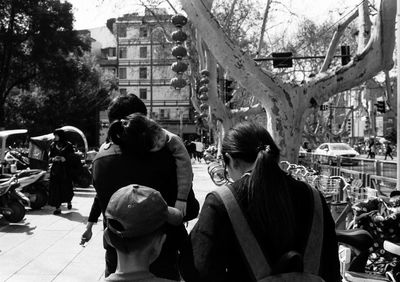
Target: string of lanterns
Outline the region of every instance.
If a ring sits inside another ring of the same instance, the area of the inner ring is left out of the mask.
[[[188,65],[182,59],[187,56],[187,49],[183,45],[187,38],[187,34],[181,28],[187,24],[187,18],[182,15],[178,14],[171,17],[171,22],[178,30],[174,31],[171,36],[176,45],[176,46],[172,48],[172,55],[178,60],[171,65],[171,69],[176,73],[176,77],[172,78],[170,82],[171,86],[176,89],[180,89],[184,88],[187,84],[186,80],[183,77],[183,73],[188,69]]]

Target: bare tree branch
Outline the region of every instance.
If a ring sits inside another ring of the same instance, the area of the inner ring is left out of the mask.
[[[238,109],[234,109],[230,111],[235,119],[239,119],[248,116],[256,115],[260,114],[265,113],[265,111],[261,104],[257,104],[255,105],[250,107],[246,107]]]
[[[267,3],[264,14],[263,21],[260,34],[260,38],[258,47],[257,56],[258,57],[260,56],[262,47],[263,47],[264,36],[266,24],[270,7],[272,0],[268,0]]]
[[[342,23],[338,24],[337,28],[333,36],[329,46],[327,54],[325,58],[322,66],[319,73],[327,71],[331,62],[337,47],[340,38],[344,32],[346,28],[358,15],[358,10],[354,10],[354,12],[347,17]]]

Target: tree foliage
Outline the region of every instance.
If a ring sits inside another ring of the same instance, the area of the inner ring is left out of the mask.
[[[7,97],[13,88],[29,89],[32,84],[40,85],[42,89],[56,89],[61,84],[69,85],[75,80],[73,63],[70,54],[77,54],[82,55],[83,51],[88,49],[89,45],[84,43],[73,28],[73,20],[72,7],[70,3],[57,0],[5,0],[0,2],[0,127],[4,127],[4,105]]]
[[[51,132],[56,128],[65,125],[72,125],[77,127],[86,133],[90,144],[97,144],[98,111],[105,109],[109,102],[109,92],[117,87],[114,78],[103,73],[92,57],[88,54],[82,56],[70,55],[68,58],[70,74],[69,83],[65,84],[61,83],[56,86],[58,87],[44,88],[37,87],[32,91],[27,91],[12,93],[6,103],[6,122],[9,128],[23,127],[28,129],[30,134],[34,136]]]

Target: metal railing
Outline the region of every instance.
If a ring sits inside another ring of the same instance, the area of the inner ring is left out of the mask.
[[[374,159],[350,158],[337,157],[334,158],[310,153],[303,153],[299,159],[299,163],[325,173],[328,175],[332,175],[343,176],[349,178],[358,179],[362,180],[363,186],[374,188],[384,195],[388,196],[390,192],[396,189],[397,177],[397,163],[393,161],[389,161]]]

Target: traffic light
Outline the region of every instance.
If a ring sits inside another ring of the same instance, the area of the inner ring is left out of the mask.
[[[225,102],[229,102],[232,98],[233,96],[233,92],[235,89],[234,81],[227,79],[225,79],[224,82],[225,94],[225,98],[226,96]]]
[[[292,52],[282,52],[278,53],[272,53],[273,61],[273,67],[276,68],[286,68],[291,67],[293,66],[293,62],[292,57],[293,56]]]
[[[325,111],[329,109],[327,108],[330,107],[326,104],[322,104],[324,105],[320,105],[320,109],[321,111]]]
[[[365,130],[369,130],[370,126],[370,121],[369,117],[366,117],[365,124]]]
[[[377,111],[381,113],[385,113],[386,107],[385,101],[378,101],[376,105],[377,107]]]
[[[346,46],[341,46],[341,63],[343,66],[348,64],[350,61],[350,46],[344,45]]]
[[[346,130],[349,132],[353,131],[352,130],[352,121],[349,117],[346,122]]]

